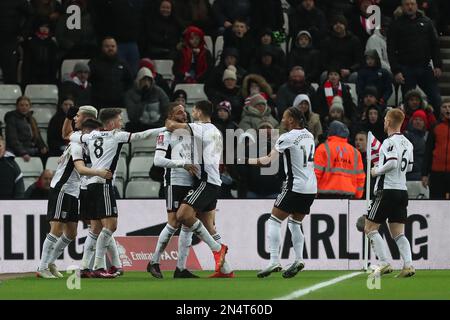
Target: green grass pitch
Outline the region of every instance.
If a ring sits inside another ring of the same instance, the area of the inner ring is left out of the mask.
[[[197,279],[172,279],[172,272],[164,272],[164,279],[154,279],[146,272],[128,272],[122,277],[114,279],[81,279],[81,290],[69,290],[66,285],[67,277],[63,279],[38,279],[34,277],[26,277],[0,281],[0,299],[116,299],[187,300],[232,300],[241,299],[250,300],[271,299],[283,297],[297,290],[307,288],[343,275],[352,273],[348,271],[303,271],[294,278],[290,279],[281,278],[281,273],[276,273],[267,278],[257,279],[255,271],[237,271],[235,279],[208,279],[209,272],[196,272],[203,278]],[[367,274],[361,274],[357,276],[307,294],[300,299],[406,299],[450,299],[450,270],[419,270],[414,278],[399,279],[394,277],[398,272],[381,277],[381,289],[368,290],[367,285]]]

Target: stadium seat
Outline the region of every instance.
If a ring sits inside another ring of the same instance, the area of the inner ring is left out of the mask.
[[[311,85],[314,89],[316,92],[319,87],[319,84],[317,83],[311,83]]]
[[[221,55],[223,50],[224,42],[223,36],[218,36],[215,42],[214,51],[214,57],[217,65],[219,64]]]
[[[25,178],[23,179],[24,183],[24,190],[26,191],[32,184],[36,182],[37,178],[36,177],[33,177],[29,178]]]
[[[4,117],[9,111],[12,111],[16,109],[15,106],[12,106],[0,105],[0,125],[2,128],[5,124]]]
[[[41,174],[43,170],[43,165],[41,159],[38,157],[31,157],[30,161],[26,162],[20,157],[16,157],[15,160],[19,166],[24,177],[39,177]]]
[[[69,78],[71,73],[72,73],[75,66],[78,62],[82,62],[87,63],[89,62],[89,59],[68,59],[64,60],[61,66],[60,75],[61,82]]]
[[[175,87],[174,91],[181,89],[185,91],[187,95],[187,104],[194,104],[199,101],[208,99],[204,91],[204,84],[177,84]]]
[[[58,102],[58,89],[56,85],[27,85],[25,91],[25,95],[31,99],[32,104],[37,104],[52,105],[56,106]]]
[[[18,98],[23,95],[20,86],[16,85],[9,85],[3,84],[1,85],[0,86],[0,105],[2,105],[15,106],[17,98]]]
[[[407,181],[406,183],[408,194],[408,198],[411,199],[429,199],[429,196],[430,190],[427,186],[427,188],[423,187],[422,182],[420,181]]]
[[[119,159],[115,173],[116,173],[116,178],[120,178],[124,181],[128,180],[127,179],[127,165],[126,160],[124,157],[120,157]]]
[[[121,199],[122,198],[124,197],[124,183],[122,179],[119,179],[117,177],[114,183],[119,193]]]
[[[149,172],[151,167],[153,163],[153,157],[148,156],[146,157],[133,157],[130,162],[129,167],[129,180],[135,179],[138,178],[149,178]]]
[[[139,154],[151,154],[155,152],[156,146],[157,135],[154,135],[147,139],[143,140],[136,141],[131,143],[131,153],[132,157],[133,157]]]
[[[123,144],[121,150],[121,156],[124,156],[126,159],[129,155],[130,151],[130,144]]]
[[[55,171],[58,165],[58,162],[60,157],[49,157],[47,160],[46,164],[45,169]]]
[[[147,180],[140,180],[132,181],[128,182],[126,189],[125,198],[158,198],[159,196],[160,183],[149,179]]]
[[[122,111],[122,117],[123,123],[124,125],[129,122],[129,120],[128,113],[126,108],[120,108]]]
[[[358,96],[356,90],[356,84],[352,83],[345,83],[348,87],[349,85],[351,95],[354,103],[357,105],[358,105]]]
[[[174,80],[173,69],[172,71],[173,64],[174,64],[172,60],[153,60],[156,68],[157,72],[162,75],[162,77],[166,80]]]
[[[284,22],[283,28],[286,34],[289,34],[289,17],[287,13],[285,12],[283,12],[283,16]]]
[[[211,53],[214,58],[214,47],[212,39],[210,36],[205,36],[204,38],[206,46],[206,47]]]
[[[43,106],[36,106],[32,108],[33,112],[33,116],[36,120],[38,127],[43,128],[47,128],[50,121],[53,116],[56,112],[56,107],[50,106],[47,107]]]
[[[42,138],[44,142],[48,145],[47,132],[47,128],[40,128],[39,130]]]

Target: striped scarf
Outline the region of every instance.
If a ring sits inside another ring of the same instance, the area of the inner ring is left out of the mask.
[[[335,96],[332,83],[328,80],[324,83],[324,89],[328,107],[331,107],[333,100],[334,96]],[[339,84],[337,94],[338,96],[342,97],[342,85],[340,81]]]

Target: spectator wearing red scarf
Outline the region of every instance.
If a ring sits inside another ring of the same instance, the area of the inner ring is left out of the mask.
[[[204,32],[200,29],[194,26],[190,26],[183,32],[183,42],[180,49],[179,48],[173,69],[176,83],[204,83],[210,69],[213,64],[211,53],[206,48],[204,38]]]

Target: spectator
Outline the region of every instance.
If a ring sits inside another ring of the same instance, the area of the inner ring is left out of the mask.
[[[94,28],[92,22],[92,17],[87,7],[87,0],[70,0],[63,6],[66,8],[72,5],[78,5],[81,13],[80,22],[82,28],[78,29],[77,28],[71,29],[67,28],[67,22],[72,13],[65,13],[59,17],[56,26],[55,35],[59,49],[59,56],[61,60],[68,59],[87,59],[93,56],[97,46]]]
[[[351,122],[346,115],[344,107],[342,98],[338,96],[333,98],[332,105],[330,106],[328,114],[323,118],[322,123],[323,134],[319,138],[319,144],[325,141],[329,134],[328,132],[331,124],[334,121],[338,121],[343,123],[348,127],[346,128],[350,128]]]
[[[12,153],[6,151],[5,143],[4,138],[0,135],[0,177],[1,175],[0,184],[0,200],[14,199],[18,199],[23,198],[24,194],[24,187],[23,176],[20,169],[18,165],[15,161]]]
[[[344,124],[338,121],[333,121],[330,126],[326,142],[318,147],[314,156],[315,171],[317,180],[318,190],[318,196],[322,198],[354,198],[358,199],[362,198],[364,189],[365,177],[364,169],[361,154],[357,149],[348,143],[349,130]]]
[[[303,68],[299,66],[293,66],[290,71],[288,81],[282,85],[277,92],[276,100],[276,104],[278,109],[278,114],[280,118],[286,109],[292,106],[292,102],[293,103],[296,96],[300,94],[304,94],[308,95],[311,101],[313,107],[316,105],[315,100],[315,91],[313,87],[306,81],[306,77],[305,72]]]
[[[270,124],[274,128],[278,128],[279,124],[277,120],[271,116],[271,111],[267,104],[267,100],[260,94],[256,94],[250,98],[249,104],[245,106],[243,111],[241,120],[238,127],[245,131],[250,129],[259,130],[261,123],[266,123]]]
[[[355,6],[354,11],[351,16],[350,23],[350,28],[353,34],[360,40],[363,47],[365,47],[368,39],[374,33],[376,26],[373,22],[373,20],[371,17],[372,12],[368,12],[368,7],[375,4],[375,0],[357,0]]]
[[[237,84],[240,85],[243,79],[247,72],[246,70],[242,68],[239,64],[239,51],[235,48],[225,48],[222,55],[221,60],[218,66],[214,67],[209,76],[205,84],[205,93],[209,96],[213,90],[216,90],[220,88],[222,84],[222,79],[224,72],[230,65],[236,67]]]
[[[388,32],[387,43],[388,54],[392,72],[397,83],[402,85],[402,91],[404,94],[419,85],[425,93],[433,107],[435,107],[435,116],[439,117],[439,111],[437,107],[441,105],[441,97],[439,91],[437,80],[442,74],[442,61],[440,55],[440,50],[438,36],[431,20],[418,11],[416,0],[403,0],[402,5],[403,15],[396,20],[392,22]]]
[[[182,105],[186,107],[187,103],[187,95],[186,91],[182,90],[183,89],[179,89],[174,92],[172,97],[172,101]]]
[[[62,99],[57,111],[50,121],[48,125],[47,132],[47,138],[49,149],[49,156],[61,156],[66,146],[66,142],[62,136],[62,129],[65,118],[66,120],[66,115],[69,109],[75,105],[74,101],[72,97],[68,97]]]
[[[387,48],[387,39],[386,37],[390,23],[391,23],[391,19],[383,16],[382,15],[381,20],[380,29],[375,30],[372,36],[370,36],[366,44],[365,52],[368,52],[370,50],[376,50],[381,61],[381,67],[389,71],[391,71],[388,55]]]
[[[59,18],[63,12],[61,3],[56,0],[31,0],[30,2],[33,8],[34,21],[40,21],[45,20],[49,21],[49,26],[52,32],[54,32],[56,24]]]
[[[173,0],[176,18],[181,24],[183,28],[187,28],[187,27],[192,25],[204,30],[206,34],[211,35],[215,35],[215,22],[213,18],[212,9],[211,5],[209,0]]]
[[[265,48],[270,47],[273,53],[275,63],[284,67],[286,63],[286,57],[285,53],[277,43],[276,45],[273,35],[272,29],[267,28],[258,34],[258,44],[255,50],[255,54],[256,59],[252,59],[252,63],[259,62],[259,58],[262,54]]]
[[[430,130],[433,125],[437,122],[436,118],[433,113],[433,110],[427,103],[419,90],[413,89],[406,93],[404,100],[403,108],[405,113],[405,119],[402,126],[402,132],[406,130],[409,123],[412,115],[415,111],[419,109],[423,110],[426,114],[427,118],[427,130]]]
[[[320,115],[322,120],[327,115],[330,108],[333,102],[334,97],[338,96],[342,98],[345,114],[349,119],[353,118],[355,107],[355,105],[352,99],[349,87],[341,82],[340,74],[337,69],[331,68],[328,71],[328,79],[318,88],[317,93],[317,99],[316,112]],[[313,103],[313,107],[315,106]]]
[[[362,48],[363,48],[359,39],[346,29],[348,25],[347,20],[344,16],[336,16],[332,21],[332,31],[330,35],[321,45],[321,62],[325,70],[327,70],[332,66],[338,68],[342,81],[355,83],[357,78],[357,72],[360,67],[363,53]],[[322,73],[321,80],[326,79],[326,73]]]
[[[362,131],[367,132],[371,131],[374,136],[382,143],[386,137],[384,129],[384,118],[380,108],[377,104],[372,104],[367,106],[362,119],[359,123],[357,129],[354,131]]]
[[[17,83],[17,69],[19,58],[17,52],[17,48],[20,42],[24,40],[28,35],[29,29],[29,25],[31,18],[31,7],[27,0],[2,0],[0,3],[0,33],[2,36],[0,43],[0,68],[2,71],[4,84],[13,84]]]
[[[204,32],[200,29],[191,25],[183,32],[183,42],[178,49],[173,68],[176,83],[204,83],[208,76],[211,69],[214,64],[211,54],[206,47],[204,39]]]
[[[269,29],[276,31],[283,31],[284,21],[282,5],[280,0],[251,0],[252,3],[251,8],[252,8],[251,15],[251,29],[256,37],[262,30]]]
[[[43,200],[47,200],[49,196],[50,186],[53,176],[53,171],[49,170],[44,170],[36,182],[29,186],[25,192],[24,198],[27,199],[32,199],[36,200],[40,199]]]
[[[317,7],[314,0],[300,0],[301,3],[294,7],[289,15],[289,34],[293,39],[298,38],[299,31],[307,31],[311,36],[314,39],[319,43],[325,39],[327,32],[327,20],[325,15],[323,11]]]
[[[320,52],[314,48],[311,35],[308,31],[302,30],[297,35],[296,39],[294,43],[294,47],[290,52],[288,58],[288,67],[291,68],[295,66],[301,66],[305,71],[306,77],[306,81],[311,83],[315,83],[319,82],[321,72],[320,57]]]
[[[222,34],[226,30],[232,27],[233,23],[236,19],[240,18],[248,25],[250,22],[250,18],[252,14],[252,0],[215,0],[212,6],[214,16],[216,21],[216,25],[218,29],[218,34]]]
[[[78,62],[74,67],[73,71],[68,79],[65,79],[60,86],[59,93],[60,97],[72,96],[74,99],[74,103],[78,106],[87,105],[91,105],[91,95],[92,87],[89,81],[90,73],[90,69],[88,64],[83,62]]]
[[[450,200],[450,115],[450,99],[446,98],[443,102],[441,109],[441,121],[431,129],[427,138],[425,156],[422,171],[422,182],[424,187],[430,186],[430,198],[434,200],[439,200],[443,199]]]
[[[254,63],[250,68],[250,72],[263,76],[270,85],[273,90],[277,90],[281,86],[285,79],[285,72],[283,64],[277,61],[277,55],[274,50],[271,46],[263,46],[260,51],[258,56],[256,54],[256,59]]]
[[[385,106],[380,105],[377,97],[378,93],[375,87],[370,86],[365,89],[363,94],[361,95],[362,99],[360,104],[358,108],[356,117],[354,117],[353,128],[352,133],[357,132],[362,130],[366,132],[374,130],[379,134],[375,134],[378,140],[382,142],[386,136],[384,130],[384,118]],[[372,113],[376,110],[377,116],[378,121],[374,120],[374,115],[372,115],[372,122],[375,126],[375,128],[367,128],[367,121],[369,121],[368,112],[369,108],[373,108],[371,107],[375,107]]]
[[[368,138],[368,133],[364,131],[361,131],[355,134],[355,147],[361,154],[362,159],[364,168],[364,172],[367,172],[367,160]],[[371,179],[370,182],[370,193],[372,196],[374,188],[375,187],[376,179]],[[378,161],[377,159],[371,158],[371,168],[372,166],[372,162],[373,164]],[[373,149],[372,152],[372,158],[373,156]],[[365,198],[365,193],[364,195],[364,200]]]
[[[139,63],[139,68],[140,70],[143,66],[151,70],[154,78],[155,82],[156,85],[163,89],[167,96],[171,96],[172,95],[172,91],[168,83],[158,71],[154,62],[154,61],[148,58],[142,58]]]
[[[169,99],[162,89],[157,86],[154,81],[153,75],[150,69],[144,67],[140,69],[136,78],[135,86],[126,93],[125,98],[125,104],[130,121],[126,125],[126,130],[132,132],[137,132],[149,129],[163,126],[163,122],[166,116],[169,100]]]
[[[22,73],[23,77],[23,82],[27,84],[52,84],[56,83],[57,57],[57,46],[52,37],[48,21],[43,20],[41,21],[36,21],[33,30],[33,34],[24,44],[24,56]]]
[[[132,76],[127,65],[117,56],[117,45],[115,39],[107,36],[102,42],[102,51],[100,55],[89,62],[90,72],[91,70],[90,78],[92,85],[92,102],[95,107],[99,109],[110,107],[124,106],[124,94],[129,89],[132,84]]]
[[[239,63],[243,68],[248,69],[250,65],[251,60],[254,53],[255,42],[253,36],[249,31],[248,24],[241,18],[234,20],[232,28],[227,29],[223,35],[224,39],[224,48],[232,47],[237,49],[239,53]],[[227,0],[231,2],[233,1]]]
[[[147,13],[150,18],[145,19],[145,30],[144,34],[145,42],[145,52],[147,56],[153,59],[167,59],[174,60],[176,53],[176,46],[179,41],[183,31],[183,28],[176,18],[175,18],[172,1],[168,0],[160,0],[158,9]]]
[[[245,104],[247,104],[252,96],[256,94],[260,94],[266,99],[269,106],[272,110],[272,115],[277,118],[277,110],[275,102],[272,98],[274,97],[273,91],[271,87],[263,77],[257,74],[248,74],[244,79],[242,86],[241,96],[245,99]]]
[[[371,86],[376,87],[378,95],[377,97],[381,105],[385,105],[393,92],[392,85],[392,77],[390,72],[382,67],[380,59],[376,50],[371,50],[366,52],[365,57],[365,62],[362,67],[358,72],[358,75],[356,85],[356,89],[358,97],[362,97],[366,87]]]
[[[214,105],[218,105],[222,101],[228,101],[231,106],[231,113],[233,121],[239,121],[241,117],[243,102],[239,87],[237,87],[237,81],[236,70],[233,66],[229,66],[224,72],[222,79],[223,83],[221,87],[217,90],[214,90],[210,92],[209,98]]]
[[[319,6],[326,14],[328,21],[337,15],[350,16],[352,11],[354,7],[354,1],[352,0],[320,0]]]
[[[323,134],[322,126],[321,124],[319,115],[313,112],[312,109],[310,100],[307,95],[301,94],[296,97],[294,101],[293,106],[299,108],[305,116],[307,123],[307,127],[309,131],[313,134],[316,146],[317,146],[319,142],[318,137]]]
[[[27,162],[29,161],[31,156],[41,156],[42,158],[46,158],[48,151],[48,149],[40,134],[36,121],[32,114],[31,105],[31,100],[25,96],[17,98],[16,105],[16,110],[8,112],[5,116],[6,130],[6,148],[17,156],[21,157]]]

